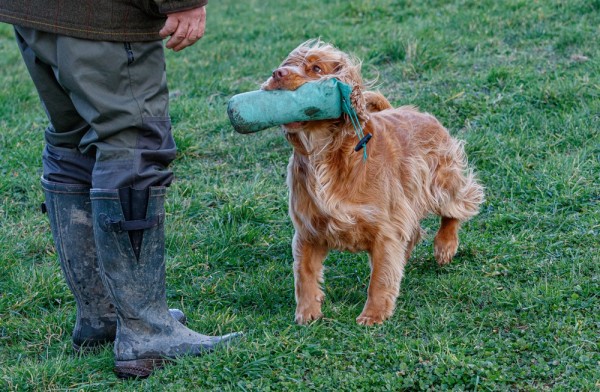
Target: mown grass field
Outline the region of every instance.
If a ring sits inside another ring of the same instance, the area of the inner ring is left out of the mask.
[[[394,0],[281,2],[273,0],[210,1],[206,36],[194,47],[168,57],[172,116],[179,154],[173,166],[177,177],[167,198],[168,304],[186,311],[192,328],[210,334],[244,330],[245,336],[238,344],[203,357],[185,359],[143,381],[120,381],[113,376],[111,347],[89,357],[72,354],[70,336],[75,316],[74,300],[62,278],[46,218],[39,210],[42,194],[39,183],[45,116],[20,58],[10,26],[0,25],[0,304],[0,390],[116,390],[348,391],[371,390],[591,391],[600,389],[600,0],[551,1]],[[433,260],[432,241],[438,220],[424,221],[429,236],[416,248],[407,268],[395,314],[385,325],[368,328],[354,323],[365,301],[370,268],[365,254],[332,253],[327,260],[325,318],[309,326],[295,326],[291,250],[292,227],[288,218],[285,170],[291,149],[277,129],[251,135],[237,135],[229,125],[225,109],[231,95],[256,89],[291,49],[307,39],[319,37],[363,59],[363,71],[395,105],[412,104],[437,116],[457,138],[467,141],[466,152],[488,194],[479,216],[463,226],[460,250],[452,265],[439,269]]]

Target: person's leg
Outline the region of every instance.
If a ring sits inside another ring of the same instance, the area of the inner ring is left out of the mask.
[[[165,187],[150,187],[146,216],[142,219],[133,221],[125,219],[121,206],[122,200],[117,190],[91,189],[92,206],[95,218],[94,223],[95,236],[105,283],[114,298],[117,309],[118,327],[115,343],[115,372],[121,378],[146,377],[170,359],[185,355],[200,355],[215,348],[218,344],[228,342],[238,334],[232,334],[221,336],[205,336],[183,326],[168,316],[166,299],[165,280],[166,276],[164,246],[164,213]],[[128,234],[129,226],[143,229],[143,238],[139,255],[136,255]]]
[[[77,315],[72,337],[74,350],[78,351],[114,341],[116,332],[116,313],[110,296],[100,278],[92,221],[90,193],[92,173],[95,163],[94,154],[80,152],[79,145],[81,139],[91,128],[78,113],[71,101],[68,91],[59,84],[57,77],[59,72],[56,45],[56,35],[18,27],[14,30],[21,53],[51,123],[45,131],[46,145],[43,156],[43,173],[41,181],[45,196],[44,210],[48,215],[55,245],[65,279],[75,298],[77,310]],[[180,322],[185,322],[185,314],[173,308],[170,313]]]
[[[41,182],[45,197],[44,210],[48,215],[55,246],[66,282],[75,297],[77,316],[72,335],[72,343],[75,350],[96,346],[114,340],[116,332],[116,313],[109,294],[100,278],[91,217],[91,203],[89,195],[91,184],[91,175],[95,161],[93,155],[83,154],[78,149],[79,140],[91,128],[78,114],[71,102],[66,91],[56,81],[56,70],[42,57],[52,57],[55,50],[55,36],[33,30],[34,29],[15,28],[17,41],[27,68],[35,85],[50,122],[45,132],[45,136],[47,143],[43,153],[43,173]],[[35,51],[32,45],[45,49],[40,53]]]
[[[59,256],[60,264],[67,284],[75,298],[77,313],[76,321],[72,336],[72,344],[74,349],[79,352],[81,348],[92,348],[114,341],[116,333],[116,313],[109,294],[100,278],[98,263],[96,255],[91,216],[90,188],[86,185],[51,182],[42,178],[41,182],[45,195],[44,208],[48,215],[56,249]]]
[[[168,186],[172,180],[172,173],[168,168],[176,153],[168,110],[168,92],[166,82],[164,55],[161,41],[146,43],[124,43],[88,41],[16,26],[17,42],[51,124],[45,134],[50,162],[44,161],[44,177],[51,181],[70,183],[87,183],[96,188],[123,188],[146,189],[152,186]]]
[[[95,163],[95,157],[93,152],[82,153],[79,149],[80,140],[90,130],[90,126],[78,113],[69,96],[69,92],[60,85],[57,79],[59,72],[57,65],[56,42],[56,35],[43,32],[34,29],[15,27],[16,39],[26,66],[37,91],[50,123],[45,132],[46,145],[44,149],[42,158],[43,168],[43,178],[49,181],[70,184],[78,184],[91,186],[92,173]]]
[[[86,154],[95,153],[95,163],[92,174],[92,188],[111,189],[130,188],[141,190],[154,186],[168,186],[174,177],[168,166],[176,156],[176,148],[171,132],[171,124],[168,109],[168,92],[166,80],[164,53],[161,41],[136,43],[103,42],[82,40],[70,37],[60,36],[57,42],[59,65],[58,83],[67,90],[76,110],[90,127],[80,140],[79,149]]]
[[[173,178],[168,166],[176,154],[170,127],[163,47],[161,42],[127,44],[106,42],[91,42],[63,37],[59,46],[64,76],[59,82],[67,88],[78,111],[91,127],[80,143],[80,149],[85,152],[92,150],[96,151],[96,163],[93,170],[91,195],[94,232],[102,278],[114,301],[117,311],[117,334],[115,342],[115,371],[119,377],[146,377],[166,360],[183,355],[198,355],[214,348],[217,344],[229,341],[234,335],[210,337],[197,333],[176,322],[168,313],[165,284],[164,225],[165,212],[164,205],[166,189]]]

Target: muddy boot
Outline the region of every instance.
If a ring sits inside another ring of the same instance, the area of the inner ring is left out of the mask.
[[[174,320],[169,314],[166,301],[165,281],[164,232],[164,211],[165,187],[153,187],[148,190],[138,191],[131,189],[127,191],[95,189],[91,190],[95,237],[103,280],[112,295],[117,310],[118,326],[114,349],[115,355],[115,372],[120,378],[146,377],[170,359],[186,355],[197,356],[212,350],[218,345],[229,341],[238,334],[219,336],[206,336],[191,330]],[[123,210],[128,210],[129,216],[124,215]]]
[[[116,335],[117,319],[115,308],[110,295],[100,277],[91,214],[90,187],[85,185],[50,182],[42,178],[41,182],[45,195],[45,202],[41,207],[48,215],[55,245],[66,282],[75,298],[77,314],[72,336],[72,344],[75,351],[88,351],[114,341]],[[171,315],[180,322],[185,323],[185,315],[179,309],[171,309]]]

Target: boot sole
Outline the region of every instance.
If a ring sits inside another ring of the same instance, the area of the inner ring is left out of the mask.
[[[117,377],[122,379],[141,378],[147,378],[152,374],[154,370],[162,368],[170,360],[166,359],[136,359],[138,360],[116,361],[114,371]]]

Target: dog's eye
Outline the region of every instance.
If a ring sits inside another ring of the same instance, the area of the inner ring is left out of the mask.
[[[313,72],[317,73],[318,74],[322,73],[322,70],[318,65],[314,65],[312,68]]]

